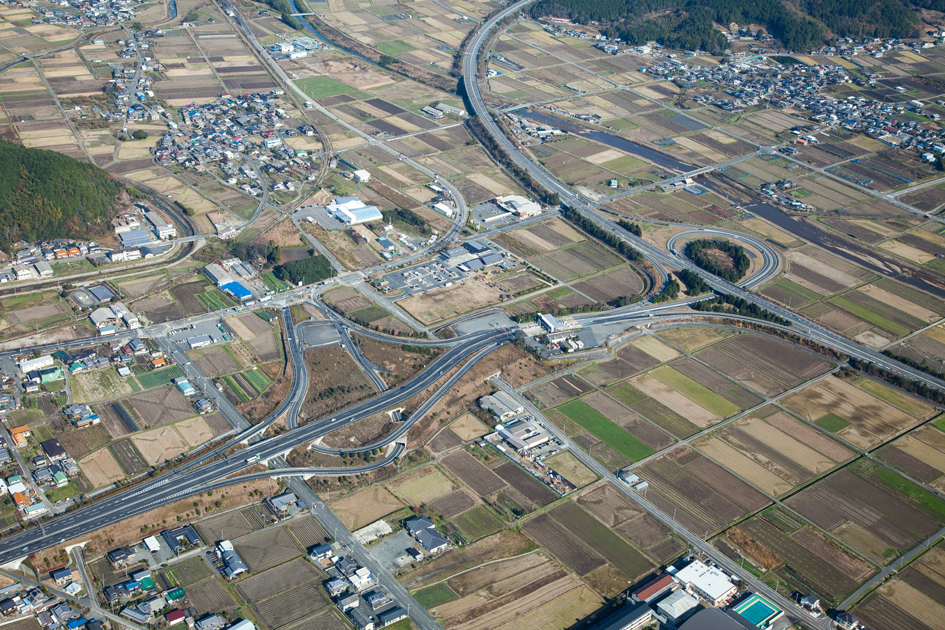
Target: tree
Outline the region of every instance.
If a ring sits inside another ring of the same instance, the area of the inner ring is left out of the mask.
[[[380,57],[378,64],[385,68],[388,68],[400,62],[396,57],[389,55],[385,54]]]
[[[186,14],[183,18],[182,22],[195,22],[199,20],[199,15],[196,10],[192,10]]]
[[[140,21],[136,21],[131,24],[133,31],[140,31],[144,30],[144,27]]]
[[[139,129],[140,130],[136,130],[131,134],[133,139],[138,140],[143,140],[148,138],[147,132]]]

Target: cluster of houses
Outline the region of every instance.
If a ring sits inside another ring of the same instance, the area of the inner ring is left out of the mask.
[[[202,170],[215,166],[221,171],[221,175],[230,185],[237,186],[249,195],[258,195],[267,184],[261,178],[264,170],[287,190],[292,180],[303,181],[315,176],[308,150],[291,148],[284,139],[316,133],[311,127],[303,127],[301,131],[284,126],[288,115],[278,102],[284,91],[277,89],[270,92],[235,96],[225,94],[215,101],[202,105],[192,104],[179,109],[184,129],[174,122],[168,122],[169,132],[164,135],[154,151],[156,161],[163,166],[173,165]],[[250,140],[251,136],[261,137],[258,143]]]
[[[5,618],[27,615],[34,616],[42,627],[49,630],[103,630],[102,622],[84,617],[82,613],[58,598],[47,593],[44,588],[36,587],[27,589],[20,583],[15,583],[0,590],[0,615]],[[72,572],[68,569],[59,569],[51,572],[49,577],[54,582],[56,587],[74,597],[83,591],[82,585],[74,582]]]
[[[135,3],[131,0],[59,0],[57,8],[53,3],[44,8],[37,8],[43,22],[68,26],[75,28],[87,28],[113,25],[123,21],[129,22],[135,19]]]
[[[381,588],[376,587],[376,581],[370,570],[360,566],[350,558],[335,556],[330,545],[325,544],[314,547],[309,554],[310,561],[328,571],[330,577],[324,584],[325,589],[341,611],[358,630],[374,630],[388,626],[406,617],[406,611],[395,603]]]
[[[55,272],[50,263],[61,262],[70,262],[93,253],[100,253],[107,251],[95,243],[76,242],[63,239],[55,239],[50,241],[43,241],[32,245],[23,242],[16,244],[17,251],[11,259],[0,271],[0,283],[22,280],[43,279],[55,277]]]
[[[67,486],[70,478],[77,476],[80,472],[78,465],[66,452],[57,439],[54,438],[40,442],[41,453],[33,458],[31,476],[36,484],[47,489]],[[22,475],[16,474],[0,480],[0,493],[8,493],[17,507],[27,517],[41,516],[47,512],[46,504],[37,501],[31,486],[25,482]],[[28,425],[10,427],[11,438],[16,449],[28,446],[28,439],[33,434]],[[0,448],[0,464],[10,461],[9,451]]]

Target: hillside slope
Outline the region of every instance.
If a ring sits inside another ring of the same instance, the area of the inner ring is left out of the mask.
[[[0,248],[9,249],[10,244],[22,239],[29,241],[56,238],[88,238],[104,233],[109,227],[111,218],[116,214],[122,186],[113,176],[101,169],[53,151],[27,148],[0,141]]]

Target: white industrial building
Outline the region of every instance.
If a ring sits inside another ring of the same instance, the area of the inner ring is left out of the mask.
[[[737,585],[730,580],[729,576],[716,568],[710,567],[698,560],[695,560],[688,565],[674,574],[674,578],[688,590],[714,606],[720,606],[737,592]]]
[[[369,172],[362,169],[353,171],[353,175],[354,179],[359,183],[366,183],[370,180],[371,176]]]
[[[326,206],[326,210],[341,222],[349,225],[353,225],[383,219],[383,215],[377,207],[365,205],[359,198],[352,196],[335,199]]]
[[[479,401],[480,408],[485,409],[491,409],[497,420],[502,421],[510,419],[524,412],[524,407],[517,402],[512,396],[503,391],[498,391],[491,395],[483,396]]]
[[[495,427],[502,438],[517,451],[522,451],[534,448],[546,443],[551,440],[551,435],[544,429],[538,426],[529,419],[520,419],[504,424],[500,424]]]
[[[34,359],[25,360],[18,363],[19,370],[24,374],[34,371],[51,367],[54,365],[54,360],[52,356],[48,355],[44,355]]]
[[[176,237],[176,228],[172,225],[168,223],[156,212],[151,211],[145,213],[145,217],[152,226],[155,234],[162,240]]]
[[[535,216],[541,214],[541,207],[538,203],[524,197],[515,195],[496,197],[495,202],[502,209],[512,213],[521,218]]]

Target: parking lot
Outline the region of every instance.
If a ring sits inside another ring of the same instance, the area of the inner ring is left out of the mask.
[[[344,224],[326,211],[322,205],[310,205],[296,209],[293,214],[296,219],[303,222],[317,222],[325,231],[338,230],[344,228]]]
[[[486,228],[489,229],[517,222],[516,217],[510,213],[500,208],[494,202],[484,202],[473,206],[470,209],[474,223],[481,225]]]
[[[454,268],[450,268],[438,261],[431,261],[424,264],[392,272],[382,278],[390,284],[386,287],[390,292],[401,288],[406,296],[411,296],[448,285],[466,278],[466,274]]]
[[[203,321],[180,328],[173,329],[168,333],[168,337],[172,342],[186,345],[189,339],[205,335],[210,337],[212,344],[224,343],[231,341],[234,337],[233,333],[228,330],[221,320],[212,320],[208,321]]]

